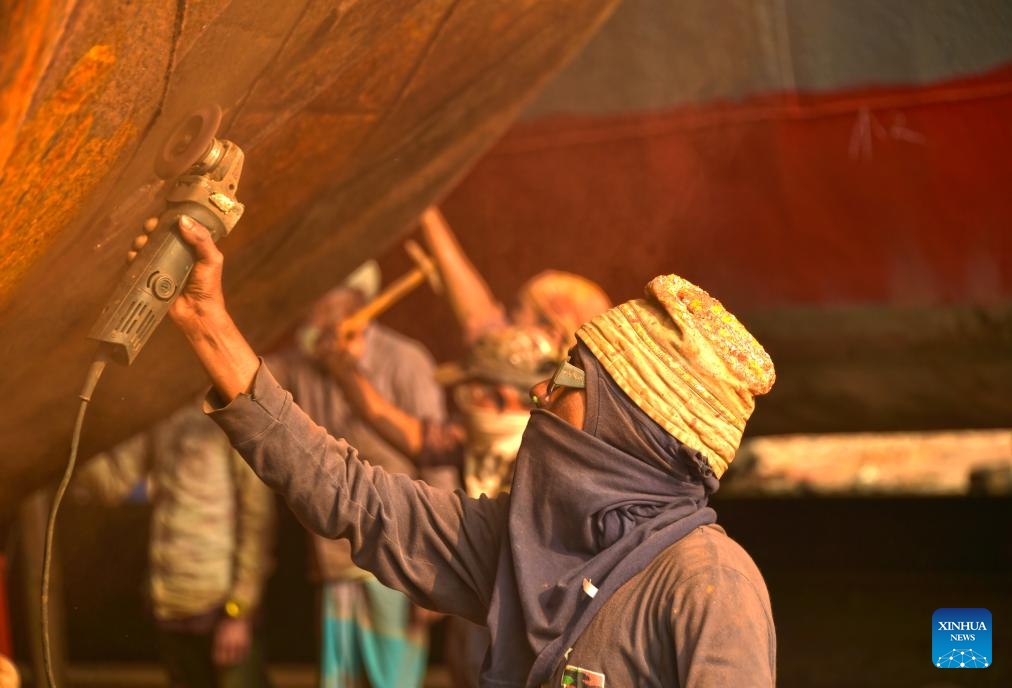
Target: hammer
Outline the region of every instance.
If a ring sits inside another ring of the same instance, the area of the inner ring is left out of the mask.
[[[405,245],[405,250],[416,264],[416,267],[393,282],[374,299],[342,321],[339,326],[339,336],[360,330],[371,321],[383,313],[424,282],[428,282],[435,293],[442,293],[442,284],[438,270],[432,259],[413,241],[407,241]]]

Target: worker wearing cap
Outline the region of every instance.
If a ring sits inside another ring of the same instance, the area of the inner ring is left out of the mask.
[[[510,326],[488,332],[479,338],[463,363],[440,366],[435,378],[452,389],[459,416],[451,420],[415,417],[371,384],[358,359],[345,348],[335,351],[329,359],[331,372],[338,381],[358,416],[366,421],[388,442],[424,468],[451,466],[461,469],[466,490],[474,499],[483,494],[493,497],[510,486],[516,454],[532,408],[528,392],[531,386],[552,372],[564,356],[553,345],[548,334],[539,328]]]
[[[427,663],[428,625],[434,615],[413,605],[401,593],[383,586],[373,575],[354,565],[348,541],[312,536],[311,578],[318,587],[320,656],[318,688],[349,688],[395,684],[407,688],[422,686]],[[294,399],[313,420],[361,449],[374,465],[452,489],[458,485],[454,471],[446,468],[419,471],[408,458],[377,435],[353,409],[323,363],[343,321],[377,295],[381,280],[378,264],[370,260],[315,302],[295,334],[295,344],[265,358],[275,378],[292,393]],[[370,323],[360,334],[357,373],[399,409],[430,424],[443,421],[445,409],[443,391],[433,380],[434,364],[428,351],[419,343],[377,323]]]
[[[490,499],[443,491],[385,472],[360,459],[356,450],[312,423],[277,383],[243,338],[226,311],[220,287],[221,256],[205,229],[184,219],[180,232],[199,256],[191,281],[170,312],[212,378],[209,412],[261,478],[281,494],[304,523],[325,536],[349,538],[356,562],[422,605],[488,624],[492,640],[480,681],[485,687],[558,685],[773,686],[775,677],[775,637],[766,585],[751,558],[717,524],[707,502],[737,448],[756,396],[769,390],[775,377],[769,356],[736,319],[704,291],[674,275],[650,281],[644,297],[611,309],[582,327],[570,359],[531,392],[538,399],[518,454],[512,492]]]

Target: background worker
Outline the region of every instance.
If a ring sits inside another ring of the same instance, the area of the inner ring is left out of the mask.
[[[93,498],[107,504],[120,504],[142,481],[146,481],[152,506],[149,552],[149,594],[162,660],[173,688],[232,688],[269,686],[257,616],[265,584],[274,567],[273,550],[275,531],[274,496],[230,445],[228,439],[194,402],[147,431],[86,463],[74,481],[74,495],[80,500]]]
[[[421,686],[427,666],[428,629],[434,615],[412,604],[402,593],[389,589],[352,562],[349,542],[312,535],[313,579],[320,587],[320,688],[354,688],[370,686]],[[381,278],[378,266],[371,260],[316,302],[296,333],[295,344],[265,359],[299,404],[317,423],[365,450],[374,464],[392,472],[418,476],[450,490],[457,486],[455,471],[447,468],[418,471],[409,459],[379,435],[355,413],[324,363],[334,349],[342,322],[378,294]],[[357,341],[358,373],[385,396],[392,408],[430,422],[442,422],[446,416],[442,389],[433,380],[434,362],[421,344],[374,322],[360,331]]]

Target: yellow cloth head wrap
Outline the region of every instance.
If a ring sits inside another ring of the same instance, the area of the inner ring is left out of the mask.
[[[674,274],[654,278],[645,288],[646,298],[630,301],[606,311],[585,324],[577,334],[626,394],[649,416],[680,441],[702,452],[718,478],[724,473],[738,448],[746,423],[754,408],[754,396],[768,392],[776,379],[773,364],[765,350],[733,315],[702,289]]]

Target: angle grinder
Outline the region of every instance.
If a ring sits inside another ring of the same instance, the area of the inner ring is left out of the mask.
[[[131,364],[150,337],[181,290],[194,264],[193,251],[178,234],[178,218],[185,214],[207,227],[216,243],[228,234],[242,215],[244,207],[235,197],[244,159],[243,151],[232,142],[214,138],[221,120],[221,109],[213,105],[199,109],[184,119],[167,139],[155,163],[155,174],[171,183],[166,199],[166,207],[140,256],[133,263],[110,298],[88,337],[106,343],[111,359],[125,365]]]

